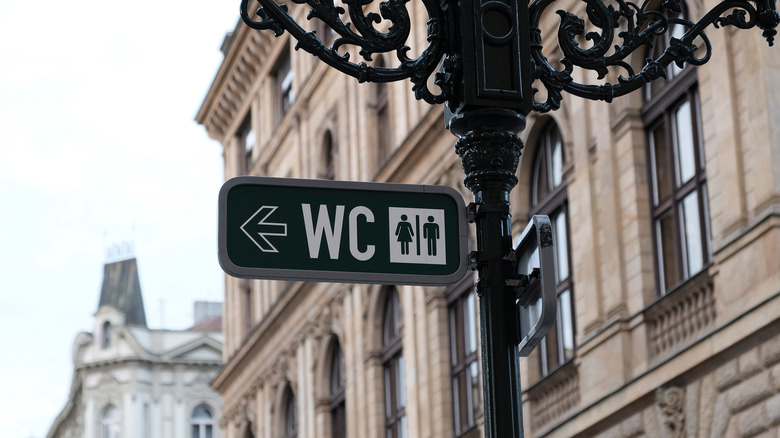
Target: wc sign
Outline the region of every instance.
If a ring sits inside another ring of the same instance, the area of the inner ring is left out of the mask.
[[[412,185],[257,177],[237,177],[226,182],[219,194],[219,261],[224,271],[231,275],[245,278],[398,284],[446,285],[460,280],[465,274],[467,265],[468,241],[466,210],[462,197],[452,188],[437,186]]]

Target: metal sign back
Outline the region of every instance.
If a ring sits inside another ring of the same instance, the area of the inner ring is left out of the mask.
[[[555,323],[557,308],[557,297],[555,279],[555,262],[553,250],[553,233],[549,216],[535,215],[528,224],[518,240],[515,250],[517,261],[517,274],[528,275],[529,283],[523,293],[523,302],[528,304],[520,309],[519,340],[519,354],[527,357],[541,341]]]

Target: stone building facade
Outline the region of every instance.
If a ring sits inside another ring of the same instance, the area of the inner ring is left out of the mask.
[[[724,28],[707,32],[716,53],[704,67],[669,68],[667,79],[608,104],[564,96],[562,109],[550,114],[531,114],[522,136],[525,146],[511,200],[515,236],[533,214],[548,214],[555,225],[558,299],[557,325],[531,357],[521,360],[524,424],[527,437],[767,437],[780,435],[780,51],[769,47],[758,32]],[[477,305],[470,276],[452,287],[385,286],[226,279],[224,367],[213,385],[224,397],[222,425],[226,438],[329,437],[479,437],[482,429]],[[240,23],[223,43],[224,60],[196,117],[224,150],[225,176],[250,175],[448,185],[470,200],[452,135],[444,129],[443,108],[416,101],[408,83],[360,84],[294,47],[288,35],[251,31]],[[416,31],[410,38],[412,54],[426,44],[423,5],[409,2]],[[544,47],[553,47],[558,17],[553,12],[544,21]],[[696,20],[717,0],[689,1],[685,13]],[[583,2],[564,1],[560,8],[585,14]],[[596,83],[596,74],[575,70],[575,81]],[[376,65],[391,65],[395,59],[376,56]],[[305,23],[304,10],[293,10],[298,22]],[[655,51],[669,43],[658,40]]]
[[[221,366],[222,334],[219,313],[215,316],[213,311],[220,303],[197,302],[195,311],[207,317],[188,330],[156,330],[147,327],[136,259],[130,258],[106,264],[98,309],[95,315],[95,328],[92,333],[84,332],[78,334],[73,347],[74,370],[69,399],[49,430],[46,438],[219,438],[223,436],[218,426],[221,416],[221,397],[209,386]]]

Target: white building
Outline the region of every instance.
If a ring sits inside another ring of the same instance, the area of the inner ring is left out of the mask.
[[[70,395],[67,403],[46,436],[52,438],[220,438],[221,397],[209,386],[221,366],[222,337],[220,317],[197,321],[189,330],[152,330],[147,327],[136,260],[128,259],[105,265],[103,284],[93,332],[78,333],[73,348],[74,370]],[[214,312],[195,312],[209,316]],[[197,303],[201,308],[208,303]]]

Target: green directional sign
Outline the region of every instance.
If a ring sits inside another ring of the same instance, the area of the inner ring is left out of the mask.
[[[394,284],[445,285],[463,279],[467,267],[468,237],[466,210],[462,197],[452,188],[439,186],[311,180],[259,177],[237,177],[226,182],[219,194],[219,261],[224,271],[236,277],[253,278]]]

